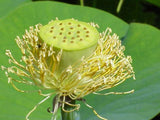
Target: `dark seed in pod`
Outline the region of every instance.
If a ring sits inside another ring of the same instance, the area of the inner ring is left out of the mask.
[[[52,29],[54,29],[53,25],[51,28]]]
[[[53,39],[56,39],[56,36],[53,36]]]
[[[62,25],[62,23],[58,24],[61,25]]]
[[[66,42],[66,40],[61,41],[64,42]]]
[[[62,32],[60,32],[59,35],[62,35]]]
[[[80,33],[80,31],[77,31],[77,33]]]
[[[64,28],[61,28],[61,30],[64,30]]]
[[[80,41],[84,40],[82,39],[81,37]]]
[[[62,38],[65,39],[66,39],[66,37]]]
[[[68,32],[68,34],[71,34],[71,32]]]
[[[70,27],[71,31],[73,28],[74,27]]]
[[[78,34],[77,37],[80,37]]]
[[[86,33],[89,33],[89,31],[86,31]]]
[[[86,37],[89,37],[89,35],[86,35]]]
[[[71,38],[74,39],[74,37]]]
[[[54,32],[52,31],[54,30],[50,30],[50,33]]]
[[[88,28],[84,27],[84,31],[85,30]]]
[[[70,41],[70,43],[74,43],[74,41]]]
[[[69,25],[71,25],[70,21],[68,24]]]
[[[78,28],[79,27],[82,25],[78,24]]]

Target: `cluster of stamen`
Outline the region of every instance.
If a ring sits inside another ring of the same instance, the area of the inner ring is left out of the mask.
[[[14,84],[14,81],[20,83],[28,84],[31,85],[35,85],[40,87],[44,87],[47,83],[47,81],[52,80],[53,83],[50,84],[52,84],[52,89],[57,89],[55,88],[53,88],[54,85],[57,86],[54,83],[58,83],[57,79],[56,79],[54,74],[53,74],[56,68],[57,64],[59,64],[61,55],[62,54],[62,50],[58,53],[56,55],[54,49],[53,51],[53,46],[49,46],[45,43],[42,43],[42,42],[38,37],[39,28],[43,25],[38,24],[35,29],[32,27],[31,26],[29,31],[26,30],[25,35],[23,35],[22,39],[18,36],[17,35],[16,42],[22,53],[22,56],[20,62],[17,61],[12,55],[10,51],[11,50],[6,50],[6,54],[9,58],[9,63],[15,64],[16,66],[9,67],[7,68],[3,66],[2,67],[5,71],[6,69],[6,75],[8,78],[8,82],[12,84],[15,89],[21,92],[26,92],[28,91],[18,89]],[[13,78],[9,73],[13,73],[17,75],[19,78],[18,80]],[[26,80],[25,80],[24,77],[30,78]]]
[[[73,99],[76,99],[81,98],[87,95],[88,94],[93,93],[98,94],[96,92],[111,88],[118,85],[123,82],[128,78],[133,77],[134,79],[134,73],[133,69],[131,65],[132,61],[131,57],[129,56],[126,57],[123,52],[125,48],[121,44],[121,42],[116,34],[110,35],[111,33],[111,29],[109,28],[99,36],[102,36],[98,42],[98,45],[94,53],[88,57],[81,60],[81,64],[78,66],[71,66],[63,72],[60,80],[63,87],[61,87],[66,89],[60,89],[63,91],[71,91],[67,93],[65,93]],[[67,71],[72,71],[71,73]]]

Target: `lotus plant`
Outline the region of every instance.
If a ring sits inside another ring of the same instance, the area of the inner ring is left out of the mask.
[[[124,53],[125,47],[121,44],[121,40],[119,38],[116,34],[112,34],[112,30],[108,27],[104,32],[100,33],[98,31],[99,26],[93,22],[89,23],[83,22],[73,19],[60,20],[57,18],[51,21],[46,25],[38,24],[29,28],[22,37],[17,36],[15,40],[22,54],[22,55],[19,61],[13,57],[10,50],[6,50],[6,54],[9,58],[9,63],[13,66],[7,67],[2,66],[2,69],[5,70],[5,73],[8,78],[8,82],[19,92],[30,92],[30,90],[23,90],[19,88],[17,82],[20,86],[24,84],[32,86],[38,86],[37,92],[41,95],[46,97],[36,105],[26,116],[26,120],[29,120],[29,115],[42,103],[48,99],[52,96],[54,96],[53,101],[53,110],[47,110],[54,114],[53,115],[52,119],[56,119],[57,112],[59,108],[61,108],[62,114],[62,120],[64,116],[79,109],[81,105],[74,102],[78,100],[83,102],[87,107],[91,108],[97,117],[104,120],[108,120],[102,117],[96,112],[94,108],[87,103],[84,98],[86,96],[89,94],[103,95],[114,94],[126,94],[131,93],[135,90],[131,90],[126,92],[111,92],[103,94],[99,92],[116,86],[122,83],[127,79],[132,77],[135,78],[133,68],[131,64],[132,62],[131,56],[125,56]]]

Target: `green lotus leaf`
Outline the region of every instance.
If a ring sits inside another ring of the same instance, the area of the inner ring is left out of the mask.
[[[136,90],[133,94],[121,95],[112,95],[104,96],[92,95],[92,94],[85,97],[86,101],[95,108],[98,113],[102,116],[107,118],[110,120],[125,120],[127,117],[127,120],[148,120],[155,116],[160,110],[160,66],[160,43],[159,36],[160,32],[158,29],[146,24],[134,23],[128,24],[116,17],[106,12],[96,9],[88,7],[83,7],[75,5],[71,5],[63,3],[55,2],[33,2],[21,6],[1,19],[0,24],[0,63],[5,66],[9,66],[8,63],[8,59],[5,53],[5,49],[10,49],[12,53],[15,58],[19,59],[21,54],[19,49],[16,44],[15,40],[14,40],[16,36],[21,36],[24,34],[25,30],[34,25],[40,23],[44,25],[48,23],[51,20],[57,17],[61,20],[74,18],[86,22],[92,22],[96,23],[101,27],[97,30],[100,32],[104,31],[108,27],[110,27],[114,33],[118,34],[122,40],[126,48],[126,55],[131,55],[133,60],[133,65],[136,76],[136,80],[130,79],[118,86],[114,88],[108,90],[102,91],[105,93],[110,91],[121,92],[128,91],[134,89]],[[4,71],[0,71],[0,108],[1,110],[0,119],[5,120],[23,120],[28,112],[39,102],[44,98],[37,93],[33,92],[27,94],[25,93],[20,93],[14,90],[11,85],[8,84],[6,76],[4,75]],[[51,106],[52,101],[53,97],[38,107],[36,111],[30,116],[31,120],[39,120],[50,119],[52,115],[47,112],[47,108]],[[93,114],[92,110],[87,108],[81,101],[80,115],[82,120],[97,120],[98,118]],[[23,88],[27,88],[27,86],[20,86]],[[32,87],[31,91],[35,90]]]
[[[7,14],[11,12],[19,6],[24,4],[32,0],[0,0],[0,18],[4,16],[9,15]]]

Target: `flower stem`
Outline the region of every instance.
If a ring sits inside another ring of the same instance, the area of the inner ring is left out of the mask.
[[[83,6],[84,6],[84,0],[80,0],[80,5]]]
[[[61,108],[61,112],[62,120],[80,120],[80,113],[79,115],[78,111],[68,112],[64,112]],[[72,106],[68,106],[70,105],[65,104],[64,108],[66,111],[70,111],[71,110],[75,108]],[[73,101],[70,101],[70,104],[75,104],[75,100],[71,100]]]

